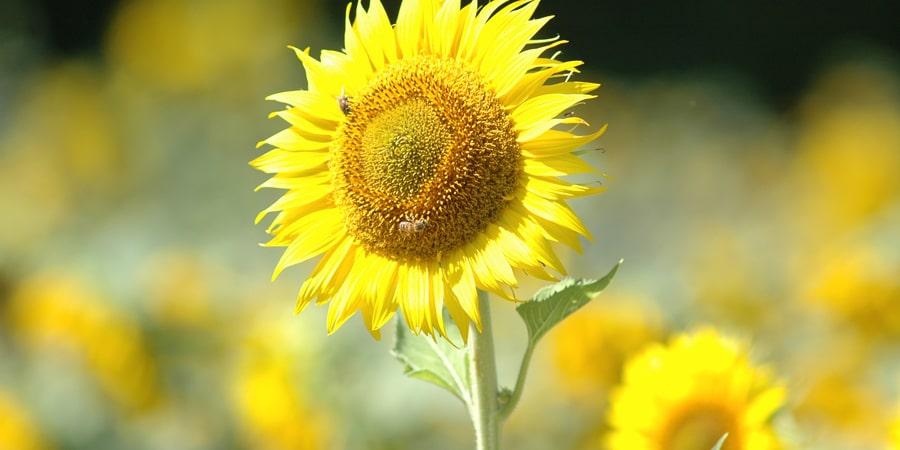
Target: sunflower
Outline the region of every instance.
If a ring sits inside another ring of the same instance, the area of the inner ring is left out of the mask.
[[[609,449],[651,450],[711,449],[727,431],[728,436],[722,448],[726,450],[761,450],[780,449],[782,445],[771,426],[772,415],[784,404],[785,390],[774,383],[767,371],[750,363],[745,348],[711,329],[703,329],[691,335],[682,335],[672,340],[668,346],[654,345],[632,359],[625,367],[623,385],[613,394],[609,416],[612,433],[608,438]]]
[[[323,50],[318,61],[305,50],[294,49],[306,71],[308,89],[274,94],[268,98],[288,105],[276,113],[291,126],[260,143],[276,147],[250,163],[255,168],[274,175],[260,186],[288,190],[256,219],[278,212],[268,231],[274,237],[265,245],[287,247],[274,271],[273,279],[285,268],[316,257],[321,257],[298,294],[297,313],[313,301],[329,304],[327,326],[330,334],[358,311],[374,337],[399,308],[413,333],[446,335],[442,311],[444,306],[465,337],[470,323],[481,329],[476,290],[481,289],[514,301],[514,289],[522,273],[549,281],[566,271],[550,245],[557,241],[580,251],[579,237],[591,235],[566,203],[567,199],[597,193],[603,187],[572,184],[557,177],[571,174],[596,172],[572,152],[600,135],[605,128],[582,136],[572,132],[586,121],[572,114],[571,108],[588,99],[599,84],[569,81],[581,61],[559,61],[546,53],[565,42],[555,38],[536,40],[535,35],[550,18],[532,18],[538,1],[493,0],[479,8],[475,1],[461,8],[459,1],[403,1],[394,27],[379,0],[371,0],[368,11],[358,4],[352,25],[348,4],[343,52]]]

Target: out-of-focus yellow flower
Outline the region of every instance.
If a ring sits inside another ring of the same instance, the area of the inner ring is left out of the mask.
[[[145,87],[171,93],[214,91],[227,95],[246,90],[235,87],[248,85],[242,79],[256,73],[274,48],[281,48],[288,39],[290,27],[299,25],[290,18],[315,17],[315,12],[310,10],[317,2],[303,2],[302,15],[296,3],[283,0],[267,1],[264,5],[252,0],[130,0],[123,3],[114,16],[108,36],[107,52],[112,67],[124,70],[127,76]],[[226,82],[230,86],[226,91],[219,88]]]
[[[900,400],[895,407],[895,411],[893,420],[891,422],[890,427],[888,432],[889,436],[890,448],[892,450],[900,450]]]
[[[26,413],[9,395],[0,390],[0,450],[44,450],[50,448],[47,443]]]
[[[877,249],[865,244],[860,245],[830,246],[809,255],[803,277],[805,281],[800,287],[800,295],[813,304],[824,308],[835,317],[837,323],[842,325],[851,324],[859,333],[874,338],[892,339],[900,337],[900,272],[900,261],[892,262]]]
[[[774,383],[768,371],[750,363],[745,346],[710,329],[703,329],[692,334],[677,336],[667,346],[653,345],[627,363],[622,386],[613,395],[608,419],[613,430],[608,441],[611,450],[691,450],[711,448],[725,432],[730,433],[722,449],[733,450],[765,450],[783,448],[770,423],[774,414],[784,403],[786,391]]]
[[[578,400],[602,407],[609,390],[620,383],[623,366],[626,360],[646,345],[661,338],[663,332],[659,313],[654,307],[638,298],[604,296],[602,301],[595,301],[562,322],[552,334],[556,366],[561,374],[563,387]]]
[[[240,427],[246,431],[246,437],[251,443],[253,448],[263,448],[273,450],[310,449],[327,448],[328,424],[322,414],[307,404],[300,390],[295,387],[297,383],[290,359],[282,357],[257,359],[241,368],[234,386]]]
[[[790,361],[793,367],[796,401],[792,411],[798,425],[806,431],[814,448],[842,450],[849,448],[881,448],[884,444],[890,410],[887,389],[882,389],[877,382],[878,375],[872,373],[873,365],[879,360],[868,341],[853,337],[852,333],[835,332],[813,343],[808,343],[809,347],[801,347]]]
[[[212,318],[214,309],[210,303],[212,274],[208,266],[203,264],[198,255],[183,251],[168,251],[157,254],[145,261],[146,267],[141,271],[147,276],[144,280],[148,306],[156,321],[162,324],[181,326],[198,326]]]
[[[118,181],[124,161],[116,114],[105,92],[104,81],[99,69],[83,61],[71,60],[49,68],[46,72],[37,74],[28,90],[20,100],[20,107],[16,113],[14,126],[10,127],[14,147],[28,153],[50,153],[56,160],[51,168],[56,169],[56,174],[74,184],[96,189],[105,188]]]
[[[122,180],[123,153],[114,114],[105,93],[102,79],[97,69],[85,62],[67,61],[35,74],[26,84],[20,95],[14,98],[11,123],[6,128],[8,132],[0,137],[0,210],[8,212],[0,225],[0,244],[5,248],[27,248],[71,215],[116,187]]]
[[[17,286],[11,296],[6,316],[13,334],[28,351],[57,352],[61,357],[68,356],[82,359],[107,391],[123,407],[130,410],[139,410],[152,406],[158,398],[155,362],[148,353],[139,330],[129,318],[108,305],[80,281],[64,274],[47,273],[29,278]]]
[[[391,25],[380,1],[372,0],[367,11],[359,5],[353,25],[347,17],[343,52],[323,51],[318,61],[306,51],[296,50],[306,70],[309,89],[275,94],[269,98],[291,106],[275,113],[292,126],[261,142],[276,147],[252,162],[253,166],[274,176],[260,186],[288,190],[257,218],[277,212],[269,231],[274,236],[267,246],[287,247],[274,272],[319,256],[321,260],[299,292],[297,312],[312,302],[330,303],[327,326],[332,333],[358,311],[374,336],[399,308],[412,332],[445,335],[443,306],[466,338],[470,323],[481,329],[476,288],[511,299],[521,271],[542,280],[555,279],[546,269],[566,273],[551,244],[556,241],[580,250],[579,237],[591,235],[566,203],[570,199],[599,192],[603,189],[561,181],[560,176],[596,171],[571,152],[599,136],[605,129],[581,136],[555,126],[587,124],[566,111],[591,97],[598,84],[568,80],[581,61],[561,61],[545,56],[563,42],[557,39],[535,40],[535,35],[550,18],[531,19],[538,2],[495,0],[478,7],[474,2],[460,8],[460,1],[403,1],[395,27]]]
[[[769,280],[765,278],[768,273],[769,266],[759,267],[754,265],[755,250],[740,232],[730,226],[714,225],[704,225],[702,231],[703,239],[696,243],[687,260],[688,288],[694,290],[693,297],[698,301],[698,314],[707,314],[717,318],[721,316],[727,317],[730,322],[745,327],[759,327],[768,319],[778,314],[778,310],[772,307],[771,292],[767,292]]]
[[[900,78],[890,69],[873,64],[848,64],[831,69],[805,100],[800,112],[801,120],[795,174],[805,195],[792,202],[791,211],[798,221],[811,225],[803,228],[805,233],[833,238],[835,229],[857,226],[900,199],[900,178],[896,173],[900,162]]]
[[[288,330],[294,328],[294,322],[273,320],[269,317],[261,321],[258,315],[246,317],[244,322],[248,332],[238,348],[239,359],[231,383],[231,392],[238,423],[243,433],[242,439],[246,440],[251,448],[262,448],[270,450],[313,449],[332,448],[333,434],[326,410],[312,408],[304,389],[303,377],[308,371],[302,365],[314,359],[293,351],[283,343],[293,341],[297,335],[289,336]]]

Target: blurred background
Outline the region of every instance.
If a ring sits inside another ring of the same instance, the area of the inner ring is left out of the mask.
[[[256,246],[268,238],[252,221],[280,192],[252,190],[266,178],[246,164],[261,152],[254,145],[285,126],[265,116],[280,105],[263,101],[267,94],[306,87],[302,67],[287,46],[340,49],[345,3],[314,0],[105,0],[93,2],[2,0],[0,4],[0,449],[346,449],[467,448],[472,439],[467,413],[452,395],[401,374],[401,365],[388,354],[393,338],[373,341],[357,318],[328,338],[322,307],[293,316],[295,293],[312,266],[298,266],[269,282],[281,250]],[[586,61],[579,78],[603,82],[598,99],[575,110],[594,126],[611,125],[586,159],[613,178],[606,193],[572,204],[596,237],[581,256],[560,248],[572,276],[599,277],[622,257],[626,261],[608,291],[551,333],[538,349],[523,400],[504,430],[507,448],[593,448],[604,433],[608,394],[620,381],[622,363],[646,344],[707,324],[752,343],[754,361],[770,366],[790,390],[784,427],[808,448],[845,449],[900,448],[900,389],[900,28],[897,2],[759,4],[755,2],[610,2],[586,11],[583,2],[558,0],[541,4],[538,15],[556,15],[542,35],[570,40],[561,57]],[[501,384],[512,385],[526,335],[510,303],[496,303]],[[518,294],[526,299],[542,284],[525,279]],[[394,18],[398,1],[386,6]]]

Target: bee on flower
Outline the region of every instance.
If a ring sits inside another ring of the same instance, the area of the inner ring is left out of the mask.
[[[404,220],[399,223],[399,228],[402,232],[407,233],[417,233],[424,230],[428,226],[428,221],[425,219],[420,219],[413,221],[408,221]]]

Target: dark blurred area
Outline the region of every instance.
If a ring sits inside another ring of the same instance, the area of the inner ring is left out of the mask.
[[[31,2],[21,2],[28,6],[20,6],[25,12],[25,20],[30,22],[27,27],[39,34],[46,36],[50,52],[57,55],[66,55],[76,53],[94,52],[101,45],[104,33],[116,7],[120,2],[115,0],[70,1],[52,0],[40,0]]]
[[[652,1],[648,2],[587,2],[576,0],[542,1],[537,16],[555,15],[543,32],[547,36],[558,34],[572,43],[565,47],[566,57],[589,61],[588,69],[623,76],[641,76],[657,74],[680,74],[710,70],[740,74],[756,83],[768,102],[778,109],[785,109],[795,102],[816,71],[843,46],[876,45],[896,52],[900,47],[900,2],[888,0],[866,1],[851,4],[836,1],[810,2],[697,1],[687,2]],[[46,37],[51,54],[94,53],[102,42],[104,30],[119,0],[98,0],[87,2],[56,0],[41,0],[17,5],[25,11],[25,26]],[[323,10],[323,19],[334,28],[342,27],[345,2]],[[400,0],[384,0],[389,16],[394,17],[399,7]]]

